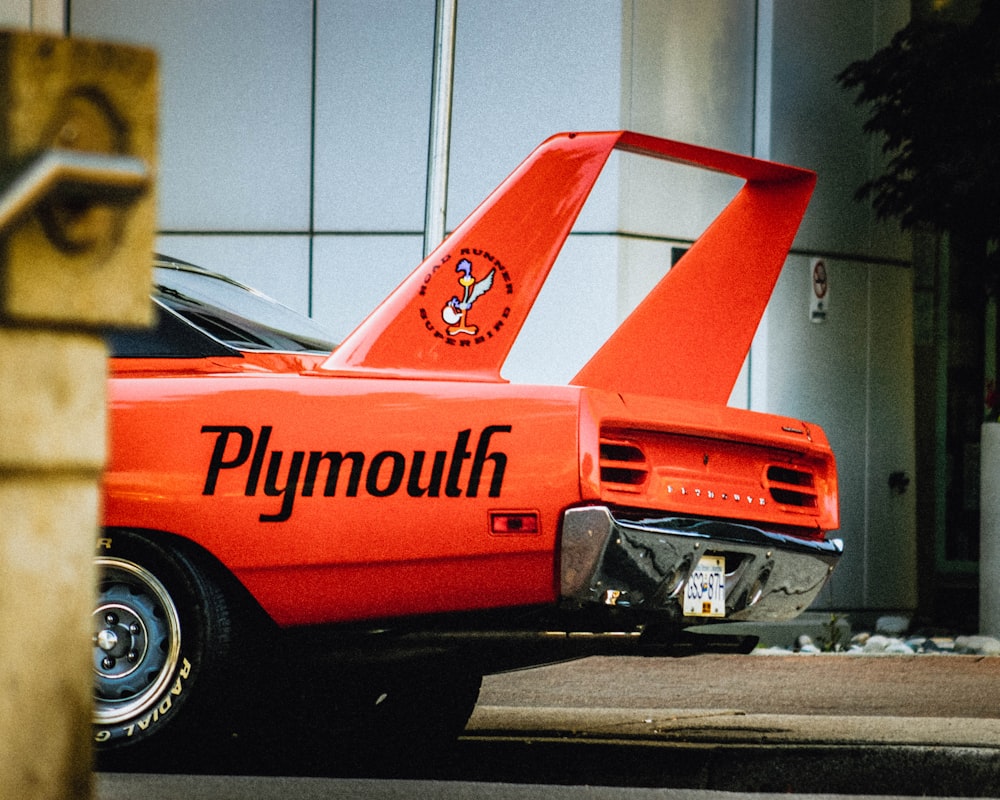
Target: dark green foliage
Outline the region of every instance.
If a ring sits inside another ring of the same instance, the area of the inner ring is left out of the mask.
[[[890,44],[866,60],[852,63],[836,78],[846,89],[858,89],[857,104],[872,107],[864,131],[884,136],[883,151],[890,157],[884,173],[858,188],[857,199],[870,199],[879,218],[897,218],[904,229],[927,227],[975,243],[983,258],[984,279],[994,278],[997,271],[997,245],[1000,240],[1000,1],[984,0],[972,24],[960,24],[937,15],[916,19],[895,35]]]

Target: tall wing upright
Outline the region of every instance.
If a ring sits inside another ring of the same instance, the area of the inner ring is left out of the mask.
[[[728,400],[813,191],[817,176],[811,171],[729,153],[624,132],[618,145],[621,149],[721,171],[747,180],[738,194],[572,380],[573,384],[629,393],[653,395],[725,404]]]
[[[545,141],[345,339],[323,367],[330,370],[413,377],[500,381],[500,370],[550,270],[620,133],[559,134]]]

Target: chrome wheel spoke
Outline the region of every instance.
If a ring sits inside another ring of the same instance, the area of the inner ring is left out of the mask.
[[[95,676],[95,718],[98,723],[111,724],[139,715],[154,705],[161,691],[174,672],[180,652],[180,622],[177,610],[166,588],[151,572],[132,562],[121,559],[103,558],[97,560],[101,581],[97,605],[94,612],[93,665]]]

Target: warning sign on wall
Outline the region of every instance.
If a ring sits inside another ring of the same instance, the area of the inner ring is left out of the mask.
[[[829,277],[826,262],[821,258],[813,258],[811,262],[810,320],[815,323],[825,323],[829,309]]]

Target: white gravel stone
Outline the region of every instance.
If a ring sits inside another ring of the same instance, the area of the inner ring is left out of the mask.
[[[881,653],[885,652],[890,643],[890,638],[879,634],[875,634],[868,637],[862,646],[865,653]]]
[[[921,655],[925,654],[943,656],[958,654],[989,656],[1000,656],[1000,638],[981,635],[961,636],[954,638],[943,636],[930,637],[915,635],[905,638],[863,631],[851,636],[848,647],[836,649],[835,653],[858,656],[897,655]],[[796,638],[795,644],[791,646],[779,646],[759,647],[752,652],[761,655],[820,654],[824,652],[813,641],[809,635],[803,634]]]
[[[956,653],[984,655],[995,656],[1000,654],[1000,640],[993,637],[975,635],[977,636],[961,636],[955,638],[954,647]]]
[[[875,627],[876,633],[883,634],[892,637],[899,637],[906,633],[910,625],[910,621],[908,617],[896,615],[888,615],[877,618]]]

